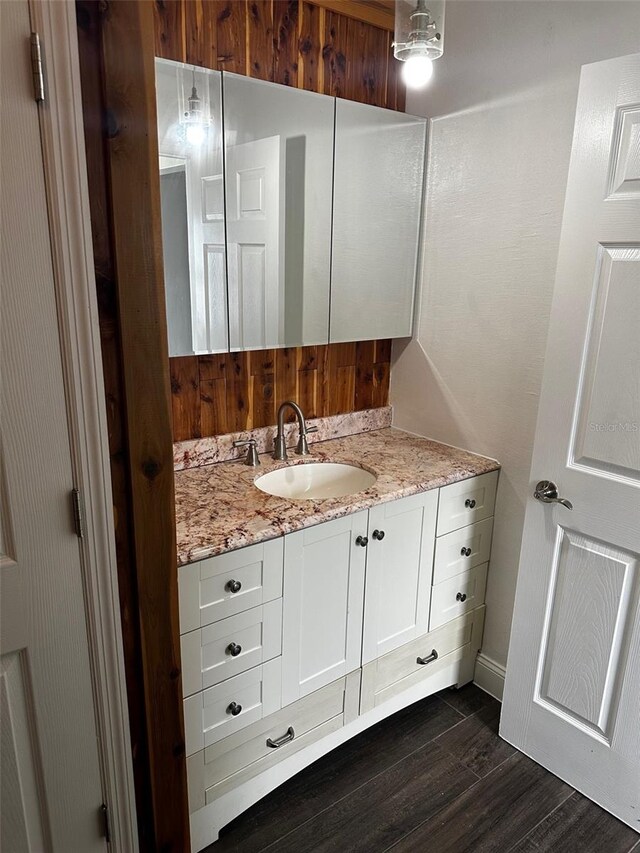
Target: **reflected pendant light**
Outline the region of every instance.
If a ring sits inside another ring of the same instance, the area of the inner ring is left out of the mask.
[[[432,62],[442,55],[444,43],[444,0],[396,0],[395,9],[394,57],[404,63],[402,74],[404,82],[411,88],[420,88],[426,85],[432,76],[433,69]]]
[[[182,89],[180,124],[184,127],[185,138],[188,143],[195,146],[202,144],[206,136],[207,130],[211,122],[210,115],[206,98],[200,96],[196,84],[196,73],[194,67],[192,71],[191,90],[190,95],[186,95],[186,88],[184,82]]]

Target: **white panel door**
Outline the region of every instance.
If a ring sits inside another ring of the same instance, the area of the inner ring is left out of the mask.
[[[267,348],[279,345],[284,333],[284,241],[280,238],[284,231],[284,197],[281,141],[279,135],[226,147],[227,248],[228,252],[230,350]]]
[[[0,639],[0,809],[1,813],[0,848],[8,853],[51,851],[90,853],[107,850],[98,822],[102,795],[79,548],[73,526],[70,501],[73,485],[70,454],[37,107],[34,100],[28,53],[30,27],[28,2],[0,3],[1,157],[2,214],[1,231],[1,402],[2,424],[0,467],[0,580],[1,602]]]
[[[500,731],[503,737],[640,832],[640,445],[640,54],[583,67],[581,80],[532,470],[531,496],[527,509]],[[544,503],[532,497],[536,482],[546,480],[556,483],[560,497],[573,503],[573,510],[558,502]]]
[[[367,516],[364,511],[285,536],[282,671],[283,706],[290,703],[351,672],[361,666],[361,651],[366,546]]]
[[[428,629],[435,531],[438,503],[438,489],[370,508],[369,515],[363,647],[363,663],[367,663],[388,652],[426,633]]]

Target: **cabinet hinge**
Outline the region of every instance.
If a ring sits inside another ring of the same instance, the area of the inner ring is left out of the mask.
[[[108,845],[111,840],[111,834],[110,825],[109,810],[107,805],[104,802],[100,807],[100,812],[102,821],[103,831],[103,836]]]
[[[33,79],[35,101],[39,103],[45,101],[44,75],[40,37],[38,33],[32,32],[30,37],[32,73]]]
[[[83,539],[85,532],[85,520],[84,507],[81,494],[77,488],[73,488],[72,493],[73,514],[75,531],[78,538]]]

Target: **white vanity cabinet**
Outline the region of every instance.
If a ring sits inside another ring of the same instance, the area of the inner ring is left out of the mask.
[[[441,689],[471,681],[484,625],[484,600],[498,471],[389,502],[180,568],[179,581],[187,771],[193,852],[217,840],[219,830],[238,814],[314,760],[390,714]]]

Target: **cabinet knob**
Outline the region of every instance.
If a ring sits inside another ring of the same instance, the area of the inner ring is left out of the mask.
[[[368,544],[368,537],[359,535],[355,540],[355,544],[362,547],[366,547]]]
[[[432,648],[432,652],[427,656],[423,658],[417,656],[416,662],[420,665],[425,665],[430,663],[438,659],[438,654],[437,650],[433,649]]]
[[[461,550],[461,556],[469,557],[472,553],[471,548],[466,547],[462,547]]]
[[[458,592],[456,596],[456,600],[460,602],[462,602],[466,601],[467,597],[467,595],[463,593],[459,592]]]
[[[373,531],[372,535],[375,540],[381,541],[384,539],[385,535],[385,531],[377,529]]]
[[[241,582],[237,580],[230,580],[225,584],[225,589],[235,594],[241,590],[242,586]]]
[[[233,716],[236,716],[240,714],[242,710],[242,706],[235,702],[231,702],[225,711]]]
[[[465,507],[471,509],[475,508],[476,504],[476,503],[475,499],[467,499],[465,502]]]
[[[226,651],[233,657],[237,656],[241,653],[242,647],[238,644],[232,641],[227,647]]]

